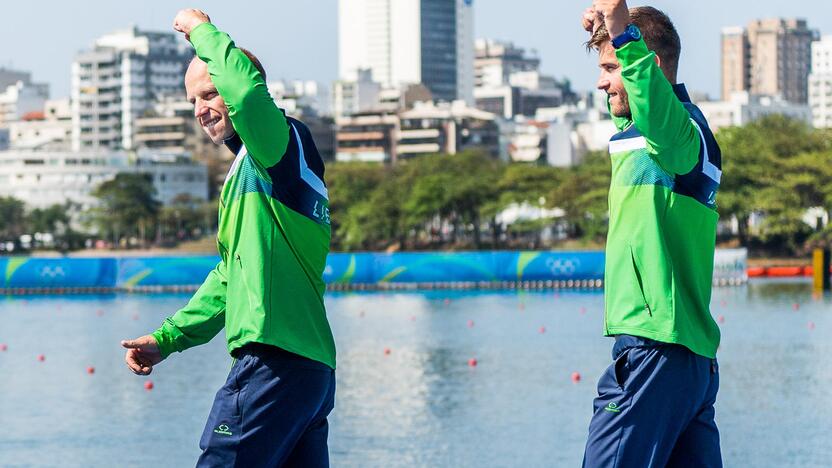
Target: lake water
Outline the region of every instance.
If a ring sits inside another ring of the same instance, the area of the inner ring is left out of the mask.
[[[331,416],[330,455],[334,467],[579,467],[597,379],[609,363],[612,340],[601,336],[603,301],[602,292],[442,292],[327,294],[327,304],[339,351],[336,408]],[[0,466],[192,466],[199,454],[198,441],[215,392],[223,383],[231,364],[221,336],[207,345],[171,357],[149,376],[156,388],[148,392],[143,385],[148,378],[133,376],[124,365],[119,340],[147,333],[188,300],[188,295],[120,295],[96,296],[32,296],[0,299],[0,343],[8,347],[0,353]],[[811,298],[809,283],[802,281],[755,281],[747,286],[715,289],[712,312],[724,319],[720,358],[721,386],[716,412],[727,467],[819,467],[832,465],[832,298]],[[582,381],[573,384],[571,373],[580,372]],[[469,367],[471,357],[479,364]]]

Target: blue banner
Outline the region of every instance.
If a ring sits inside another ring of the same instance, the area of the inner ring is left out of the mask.
[[[577,281],[604,279],[604,252],[526,251],[522,252],[486,251],[482,252],[354,253],[334,253],[329,255],[323,277],[325,283],[345,286],[358,284],[371,285],[414,283]],[[54,258],[0,257],[0,289],[29,288],[108,288],[129,289],[141,287],[195,286],[201,284],[210,271],[220,261],[218,256],[187,256],[189,257]],[[720,272],[725,268],[717,267],[715,271]],[[717,261],[721,258],[717,250]]]

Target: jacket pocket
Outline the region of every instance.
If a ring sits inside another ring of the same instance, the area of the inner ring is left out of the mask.
[[[627,348],[617,357],[613,364],[614,376],[616,383],[620,389],[624,389],[630,373],[630,367],[629,356],[632,348]]]
[[[645,271],[639,259],[635,253],[631,245],[629,245],[630,254],[631,258],[633,271],[639,288],[644,305],[645,310],[652,318],[653,304],[649,286],[645,280],[643,273]]]
[[[239,253],[234,253],[234,261],[236,264],[236,268],[239,279],[239,284],[245,291],[245,297],[248,303],[249,308],[253,307],[257,303],[253,299],[252,295],[252,291],[248,282],[245,271],[243,269],[243,263],[241,257]]]

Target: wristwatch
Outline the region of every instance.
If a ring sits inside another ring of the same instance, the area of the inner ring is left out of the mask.
[[[631,23],[625,27],[624,32],[612,39],[611,43],[614,48],[618,49],[630,42],[639,41],[642,37],[641,31],[639,29],[635,24]]]

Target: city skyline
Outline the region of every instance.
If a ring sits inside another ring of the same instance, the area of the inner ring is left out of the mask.
[[[137,5],[120,5],[117,9],[102,1],[87,2],[87,9],[95,14],[80,15],[76,6],[62,3],[46,6],[41,2],[18,3],[6,6],[10,18],[18,18],[0,32],[0,40],[10,45],[0,56],[0,66],[32,72],[33,81],[49,83],[52,98],[68,97],[70,88],[70,66],[75,54],[91,46],[96,37],[133,25],[146,30],[169,31],[173,16],[179,8],[194,6],[205,10],[242,45],[249,47],[259,55],[273,79],[310,79],[329,84],[338,77],[337,0],[324,0],[323,7],[313,8],[308,4],[257,5],[257,15],[251,15],[251,2],[236,2],[234,6],[214,1],[191,3],[154,0]],[[576,90],[593,89],[597,75],[594,55],[586,53],[582,45],[585,35],[578,23],[580,13],[590,2],[571,2],[566,6],[556,6],[544,0],[518,0],[509,4],[474,0],[475,37],[509,41],[528,50],[536,49],[541,59],[541,71],[559,78],[568,78]],[[822,35],[832,34],[832,17],[812,17],[821,1],[796,0],[785,4],[768,0],[759,1],[752,10],[734,3],[711,0],[695,3],[661,0],[648,3],[665,11],[675,22],[683,43],[680,77],[692,90],[706,92],[714,99],[720,96],[720,31],[725,26],[743,26],[751,19],[773,17],[806,18],[810,28],[818,29]],[[277,22],[284,34],[298,39],[275,41]],[[702,15],[718,8],[720,15]],[[632,7],[649,2],[631,2]],[[315,31],[310,31],[309,25],[319,25]],[[38,29],[24,26],[37,23]],[[506,22],[505,18],[523,19]],[[52,14],[42,16],[47,8]],[[279,21],[286,16],[292,21]]]

